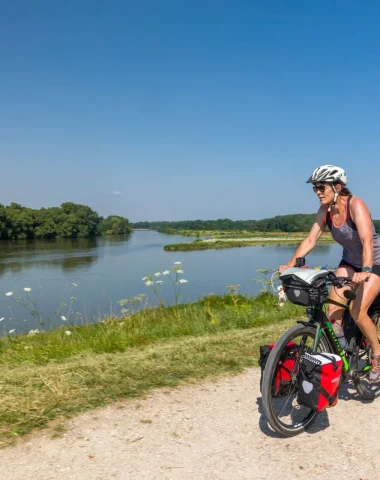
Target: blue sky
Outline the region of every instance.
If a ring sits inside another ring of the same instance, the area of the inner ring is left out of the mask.
[[[58,205],[67,200],[89,205],[102,215],[119,214],[134,220],[214,219],[218,218],[255,219],[290,213],[313,213],[319,206],[306,181],[315,166],[331,162],[346,168],[352,191],[367,202],[374,218],[380,218],[379,184],[380,178],[380,3],[375,1],[291,1],[167,0],[111,1],[88,0],[42,1],[0,0],[0,162],[2,169],[0,203],[16,202],[35,208]]]

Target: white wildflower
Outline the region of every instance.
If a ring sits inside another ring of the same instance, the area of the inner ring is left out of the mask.
[[[9,331],[9,334],[11,334],[15,332],[15,329],[13,329]]]
[[[64,322],[65,321],[68,319],[63,315],[62,314],[61,318]]]
[[[6,293],[5,292],[5,296],[9,297],[13,295],[13,292],[11,291]]]
[[[155,273],[154,275],[157,277],[161,276],[161,273],[159,272]]]
[[[156,281],[156,284],[161,284],[164,282],[162,281],[158,280],[160,281]]]
[[[144,281],[147,281],[149,278],[147,275],[145,278],[144,276],[142,280]]]
[[[78,287],[79,286],[75,283],[72,283],[73,288],[74,287]]]
[[[30,293],[32,289],[28,287],[25,287],[24,290],[25,292]]]
[[[184,271],[180,269],[175,271],[180,274],[184,273]]]
[[[40,332],[38,331],[40,330],[36,329],[34,330],[30,330],[28,334],[28,335],[32,336]]]
[[[169,270],[166,270],[161,274],[165,275],[169,275],[170,273],[170,271]]]
[[[184,279],[181,279],[180,281],[179,279],[179,283],[183,284],[184,283],[188,283],[188,281]]]
[[[0,317],[0,322],[4,320],[5,318],[6,317],[2,317],[1,319]]]
[[[174,262],[174,265],[178,265],[182,264],[182,262]]]
[[[147,286],[149,286],[153,285],[153,282],[152,281],[149,281],[145,282],[146,287]]]
[[[67,330],[65,331],[65,335],[69,336],[73,333],[71,331]]]

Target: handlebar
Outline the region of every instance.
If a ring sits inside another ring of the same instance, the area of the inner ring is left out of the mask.
[[[343,294],[345,298],[352,301],[356,299],[356,292],[358,285],[359,284],[353,283],[352,277],[337,277],[334,271],[331,270],[327,272],[325,279],[326,284],[332,286],[339,289],[349,285],[352,289],[344,290]],[[279,273],[282,274],[279,270],[274,270],[271,280],[273,290],[277,292],[273,285],[273,276]],[[365,282],[366,282],[370,279],[366,277]],[[298,267],[301,268],[306,268],[304,267]]]
[[[334,273],[332,271],[330,276],[329,274],[329,278],[331,285],[337,288],[342,288],[345,286],[353,286],[352,277],[336,277]],[[351,300],[351,301],[356,299],[356,293],[355,291],[351,289],[352,290],[346,290],[342,293],[346,299]],[[370,279],[366,277],[365,282],[366,282]]]

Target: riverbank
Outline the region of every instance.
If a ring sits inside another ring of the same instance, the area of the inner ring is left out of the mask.
[[[228,232],[214,232],[210,237],[210,232],[203,232],[202,236],[209,236],[209,238],[201,239],[197,239],[191,242],[185,242],[177,244],[169,244],[164,246],[164,250],[169,251],[187,251],[213,249],[232,248],[252,246],[281,245],[296,245],[301,243],[307,236],[307,232],[302,233],[298,232],[294,233],[278,232],[257,232],[253,233],[245,232],[241,232],[228,234]],[[319,240],[320,243],[334,243],[330,233],[323,233]],[[183,231],[182,235],[188,235],[188,231]]]
[[[303,315],[304,309],[288,303],[283,308],[279,308],[274,297],[268,293],[255,297],[226,295],[206,297],[195,304],[146,310],[124,318],[109,318],[97,324],[82,326],[66,326],[60,329],[36,334],[4,338],[0,340],[0,359],[2,374],[0,378],[0,441],[3,446],[35,428],[47,425],[49,421],[58,417],[69,417],[77,413],[124,398],[141,396],[154,387],[171,386],[194,379],[241,371],[245,368],[257,364],[259,345],[275,340],[296,316]]]

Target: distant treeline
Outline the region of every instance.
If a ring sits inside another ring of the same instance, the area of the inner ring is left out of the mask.
[[[279,231],[286,232],[305,232],[309,231],[315,219],[315,214],[293,214],[291,215],[284,215],[266,219],[258,220],[238,220],[234,221],[227,218],[215,220],[196,220],[174,221],[142,222],[132,223],[132,228],[146,228],[156,230],[163,232],[169,232],[175,230],[213,230],[236,231],[269,232]],[[373,220],[376,231],[380,232],[380,220]]]
[[[60,207],[42,208],[38,210],[25,207],[16,203],[12,203],[8,206],[0,205],[0,239],[22,239],[45,238],[81,238],[92,237],[105,234],[123,234],[131,232],[131,226],[128,219],[118,216],[111,216],[104,218],[100,216],[88,206],[81,205],[70,202],[65,202]]]

